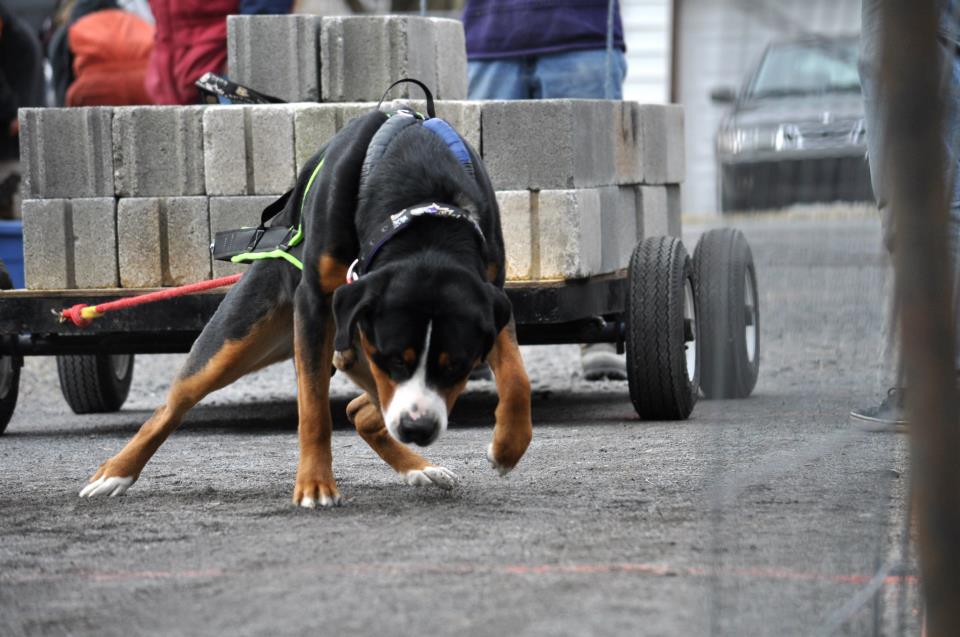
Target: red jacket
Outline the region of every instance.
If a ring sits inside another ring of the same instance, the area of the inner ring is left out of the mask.
[[[238,12],[239,0],[148,0],[156,22],[155,42],[146,75],[146,89],[156,104],[190,104],[198,102],[198,92],[193,83],[204,73],[209,71],[223,73],[226,63],[226,16]]]

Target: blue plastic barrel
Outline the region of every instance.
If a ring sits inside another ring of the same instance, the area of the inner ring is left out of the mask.
[[[16,219],[15,221],[0,221],[0,257],[6,266],[12,278],[15,288],[24,288],[24,280],[22,222]]]

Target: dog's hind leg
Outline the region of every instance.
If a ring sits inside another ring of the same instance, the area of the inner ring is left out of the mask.
[[[122,494],[136,481],[145,465],[163,442],[180,424],[187,411],[208,394],[229,384],[246,374],[289,357],[291,353],[292,307],[288,303],[261,309],[256,320],[249,317],[256,311],[242,293],[225,300],[195,343],[183,368],[170,388],[165,404],[157,410],[120,452],[102,464],[81,492],[81,497]]]

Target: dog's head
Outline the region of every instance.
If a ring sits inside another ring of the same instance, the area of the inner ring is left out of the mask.
[[[353,283],[340,287],[334,295],[333,308],[336,324],[335,350],[342,351],[352,348],[356,338],[371,367],[388,432],[400,441],[426,446],[434,442],[446,428],[448,415],[474,367],[486,358],[498,333],[509,321],[511,310],[509,301],[502,289],[482,280],[479,275],[460,267],[433,268],[420,264],[399,263],[376,270]]]

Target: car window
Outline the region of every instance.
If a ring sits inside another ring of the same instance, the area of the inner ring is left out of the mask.
[[[857,66],[857,40],[782,45],[771,47],[765,55],[746,96],[753,98],[790,95],[820,94],[834,92],[859,92],[860,88]]]

